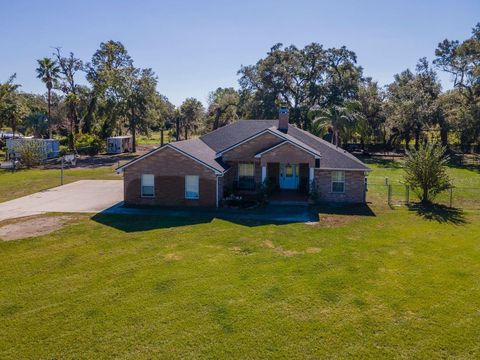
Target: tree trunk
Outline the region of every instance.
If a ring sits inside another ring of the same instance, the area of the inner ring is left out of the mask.
[[[441,143],[444,147],[448,146],[448,129],[445,127],[441,126],[440,129],[440,133]]]
[[[70,115],[70,132],[69,143],[69,147],[71,151],[75,151],[75,147],[74,132],[74,121]]]
[[[47,95],[48,117],[48,135],[49,139],[52,139],[51,119],[51,90],[52,89],[48,88]]]
[[[130,129],[132,137],[132,152],[135,153],[136,153],[136,131],[135,116],[134,109],[131,109],[131,118]]]
[[[179,118],[177,118],[176,121],[176,141],[179,141],[180,137],[180,129]]]
[[[184,129],[185,136],[185,140],[189,139],[188,138],[188,128],[186,125]]]
[[[219,125],[220,117],[221,117],[221,113],[220,109],[217,109],[216,112],[215,119],[213,125],[213,129],[211,130],[215,130],[218,129]]]
[[[70,132],[69,147],[71,151],[76,152],[75,149],[75,144],[76,124],[76,114],[75,105],[71,103],[69,106],[69,110],[70,114],[69,113],[70,127]]]
[[[417,131],[415,133],[415,145],[414,145],[416,150],[418,150],[419,147],[420,133],[421,132]]]
[[[411,140],[411,138],[410,134],[406,134],[405,137],[406,149],[410,148],[409,147],[409,144]]]
[[[428,188],[423,188],[423,192],[421,202],[425,204],[428,203],[429,203],[428,194]]]

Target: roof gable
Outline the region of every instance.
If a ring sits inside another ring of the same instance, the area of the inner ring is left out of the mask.
[[[229,168],[221,160],[215,158],[215,152],[200,140],[198,139],[192,139],[173,143],[170,143],[152,150],[149,152],[117,168],[116,171],[121,172],[126,168],[133,164],[142,160],[162,150],[167,148],[175,150],[197,162],[213,171],[217,174],[221,174]]]
[[[274,131],[269,128],[263,130],[256,133],[249,137],[244,139],[237,143],[233,144],[227,148],[217,153],[217,157],[221,157],[222,156],[226,153],[234,149],[250,142],[253,140],[266,134],[269,134],[274,137],[278,139],[278,141],[282,141],[286,139],[280,134],[282,133],[276,132]],[[267,142],[266,138],[262,141]],[[268,145],[269,148],[272,145]],[[263,149],[266,146],[262,146]]]
[[[293,142],[287,139],[282,142],[271,147],[256,154],[254,157],[259,158],[263,155],[270,152],[271,151],[289,144],[319,159],[321,155],[311,148],[307,146],[303,146],[297,142]]]
[[[279,120],[239,120],[235,122],[219,128],[200,137],[201,140],[216,152],[218,153],[255,135],[273,126],[277,126]]]

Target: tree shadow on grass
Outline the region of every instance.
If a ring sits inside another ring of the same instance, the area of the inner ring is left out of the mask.
[[[473,164],[466,164],[464,163],[451,161],[448,166],[451,168],[462,169],[463,169],[475,172],[480,173],[480,163],[479,165]]]
[[[408,207],[409,211],[416,212],[417,215],[427,220],[436,221],[440,223],[447,223],[457,225],[463,225],[467,223],[462,209],[454,208],[450,208],[444,205],[434,204],[424,204],[418,203],[416,204],[412,204]]]

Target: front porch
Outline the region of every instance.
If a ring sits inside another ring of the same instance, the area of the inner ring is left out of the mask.
[[[308,194],[310,189],[310,185],[314,178],[313,168],[307,163],[299,163],[295,164],[275,162],[270,162],[263,166],[258,162],[247,163],[239,162],[239,163],[230,165],[236,170],[233,176],[232,189],[235,192],[248,194],[256,192],[261,186],[267,184],[273,192]]]
[[[309,196],[307,192],[302,192],[295,190],[277,190],[270,195],[269,199],[269,203],[273,204],[284,205],[308,205]]]
[[[227,189],[226,193],[246,196],[254,195],[266,185],[268,186],[268,192],[273,201],[292,201],[306,204],[315,175],[315,169],[320,167],[320,155],[311,149],[306,148],[290,141],[284,141],[254,154],[247,154],[237,155],[235,159],[231,158],[227,162],[231,169],[228,177],[224,183]]]

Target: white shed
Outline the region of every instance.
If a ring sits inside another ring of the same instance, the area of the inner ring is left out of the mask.
[[[116,137],[111,137],[107,138],[107,153],[110,154],[118,154],[128,152],[132,152],[132,137],[130,136],[114,136]]]
[[[6,140],[7,150],[7,158],[12,159],[10,158],[18,157],[17,150],[24,142],[37,142],[42,145],[40,148],[42,152],[42,156],[43,160],[55,158],[59,156],[59,150],[60,152],[59,144],[59,140],[51,139],[22,138],[14,138]]]

